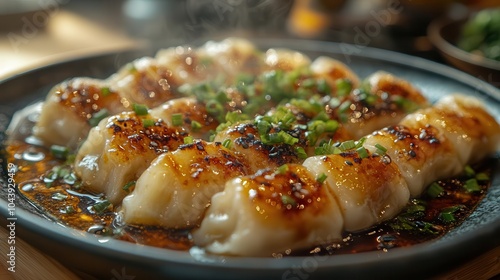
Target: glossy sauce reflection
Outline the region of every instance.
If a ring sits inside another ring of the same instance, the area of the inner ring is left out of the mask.
[[[177,230],[146,226],[123,225],[117,206],[109,205],[102,209],[97,207],[107,200],[101,195],[88,193],[79,188],[78,180],[71,180],[71,164],[54,157],[46,148],[14,140],[7,148],[8,160],[17,166],[16,178],[20,195],[51,219],[63,225],[98,235],[110,237],[135,243],[176,250],[187,250],[193,246],[189,236],[190,229]],[[462,176],[438,182],[445,190],[443,195],[433,199],[426,193],[420,199],[412,199],[405,210],[396,218],[361,232],[345,233],[342,241],[334,244],[325,244],[304,250],[290,251],[276,253],[274,257],[282,257],[288,255],[331,254],[347,254],[378,250],[387,251],[393,248],[408,246],[438,238],[463,221],[475,208],[485,194],[489,185],[489,180],[480,183],[481,192],[468,192],[464,187],[467,176]],[[490,177],[492,168],[497,159],[488,159],[473,168],[478,172]],[[443,222],[440,216],[443,210],[460,204],[460,209],[453,214],[455,219],[453,222]],[[282,198],[278,201],[256,197],[254,199],[262,200],[263,205],[283,204]],[[420,205],[425,205],[425,210],[419,215],[409,215]],[[410,222],[415,228],[411,230],[396,230]],[[60,176],[54,176],[54,171],[61,173]]]

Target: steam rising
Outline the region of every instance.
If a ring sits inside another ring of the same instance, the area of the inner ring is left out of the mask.
[[[151,0],[147,1],[137,0],[128,0],[123,8],[127,21],[128,29],[134,36],[147,39],[159,44],[166,43],[182,43],[231,36],[269,35],[284,30],[285,22],[293,1],[252,0],[248,1],[238,0],[223,0],[201,1],[196,0],[176,1]]]

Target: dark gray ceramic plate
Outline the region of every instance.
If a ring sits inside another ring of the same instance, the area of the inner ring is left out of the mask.
[[[63,263],[87,274],[103,279],[150,279],[158,278],[207,279],[299,279],[328,278],[332,279],[389,278],[427,278],[450,270],[500,245],[500,171],[497,164],[493,185],[479,207],[462,225],[438,240],[407,248],[394,249],[387,253],[377,252],[321,257],[292,257],[280,259],[264,258],[208,257],[195,251],[181,252],[136,245],[120,241],[100,238],[87,233],[65,228],[34,213],[18,197],[16,201],[17,235]],[[421,89],[428,98],[433,101],[444,95],[457,92],[473,95],[483,100],[496,118],[500,121],[500,91],[484,82],[451,68],[410,56],[358,46],[312,41],[267,39],[255,41],[262,48],[285,47],[302,51],[314,58],[319,55],[328,55],[345,62],[363,78],[376,70],[384,70],[406,79]],[[80,59],[39,68],[7,79],[0,83],[0,128],[3,133],[13,113],[44,97],[50,87],[64,79],[75,76],[107,77],[128,61],[143,55],[153,55],[154,51],[115,53]],[[4,170],[1,183],[2,192],[1,215],[7,217],[7,204],[5,200],[6,174]]]

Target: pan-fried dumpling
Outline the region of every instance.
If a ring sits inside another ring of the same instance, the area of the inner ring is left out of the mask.
[[[167,125],[161,120],[148,115],[141,116],[132,111],[115,115],[103,120],[91,130],[86,140],[78,151],[74,165],[75,172],[81,178],[83,185],[87,190],[98,193],[104,193],[109,201],[118,205],[128,192],[124,188],[130,181],[135,181],[157,156],[167,151],[176,149],[180,145],[184,143],[183,138],[188,134],[181,134],[178,130]]]
[[[268,256],[275,252],[282,252],[288,249],[295,249],[307,247],[312,244],[332,242],[341,238],[343,227],[343,218],[336,199],[332,196],[326,184],[318,181],[305,167],[289,163],[278,171],[262,170],[254,175],[239,177],[228,181],[223,191],[218,193],[213,196],[211,205],[199,229],[194,231],[193,236],[196,245],[204,247],[208,252],[233,255]]]
[[[500,127],[476,100],[461,96],[445,97],[431,108],[423,109],[407,116],[399,125],[380,130],[356,142],[347,141],[338,146],[339,151],[329,155],[308,157],[301,166],[290,164],[275,169],[258,172],[254,175],[240,177],[230,180],[223,191],[214,195],[200,227],[193,232],[194,243],[210,253],[252,256],[268,256],[287,249],[308,248],[317,245],[340,240],[342,230],[351,231],[363,230],[397,215],[408,202],[410,195],[419,195],[426,186],[426,179],[410,176],[412,172],[430,176],[435,180],[452,176],[459,171],[457,163],[462,167],[478,158],[467,149],[454,148],[459,137],[480,149],[479,154],[484,156],[497,150]],[[331,201],[335,201],[338,210],[331,212],[324,209],[314,211],[314,218],[308,217],[310,208],[302,206],[301,199],[311,193],[310,189],[297,197],[295,191],[318,186],[319,182],[323,191],[332,197]],[[296,216],[283,214],[283,203],[290,209],[301,209]],[[327,216],[331,218],[310,228],[311,224]],[[314,235],[315,239],[299,238],[309,234]],[[278,174],[288,174],[284,179],[278,179]],[[296,185],[299,180],[309,183]],[[466,112],[475,112],[476,118]],[[431,164],[429,168],[425,166],[427,162]]]
[[[88,78],[76,78],[60,83],[52,88],[43,104],[41,113],[37,122],[34,128],[34,135],[39,138],[47,144],[53,144],[65,146],[76,149],[81,140],[85,139],[91,127],[96,125],[101,118],[127,110],[130,104],[127,99],[123,98],[115,92],[110,91],[109,84],[100,80]]]
[[[222,190],[227,179],[245,174],[247,168],[241,159],[234,155],[219,143],[200,141],[187,145],[180,146],[178,150],[160,155],[142,175],[137,181],[134,191],[123,200],[122,209],[124,221],[130,224],[157,225],[172,228],[184,228],[193,226],[198,224],[210,202],[212,195]]]

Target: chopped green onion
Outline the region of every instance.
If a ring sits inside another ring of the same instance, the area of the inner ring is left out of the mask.
[[[212,130],[210,130],[209,133],[209,141],[212,142],[215,140],[216,133]]]
[[[112,206],[111,202],[107,200],[103,200],[103,201],[97,203],[93,205],[93,209],[98,213],[100,214],[105,212],[107,210],[112,207]]]
[[[225,139],[222,144],[225,148],[230,149],[231,149],[232,145],[232,140],[230,139]]]
[[[364,142],[366,141],[366,137],[363,137],[357,141],[355,141],[355,148],[359,148],[363,146]]]
[[[300,85],[305,88],[310,88],[316,85],[316,83],[315,79],[311,78],[309,78],[304,80],[303,80]]]
[[[455,217],[454,217],[453,213],[441,212],[439,215],[439,219],[447,223],[450,223],[455,221]]]
[[[325,132],[335,132],[337,129],[339,125],[337,121],[333,120],[329,120],[325,122]]]
[[[183,119],[183,115],[180,113],[175,113],[177,114],[172,114],[171,119],[172,125],[175,126],[182,126],[183,122],[184,123]]]
[[[75,174],[76,173],[70,172],[69,173],[63,176],[63,179],[64,183],[71,185],[73,185],[77,180],[77,178]]]
[[[393,219],[389,224],[394,230],[405,230],[416,231],[433,234],[437,234],[441,231],[434,225],[428,222],[423,221],[422,219],[425,219],[426,203],[425,201],[418,199],[411,199],[409,204],[405,207],[405,211]]]
[[[464,185],[464,188],[469,192],[474,192],[481,191],[481,188],[478,183],[476,179],[474,178],[467,180]]]
[[[205,106],[208,113],[215,117],[221,118],[224,109],[223,105],[219,102],[215,100],[211,100],[207,101]]]
[[[284,164],[280,166],[277,169],[277,173],[280,174],[285,174],[287,171],[288,173],[289,167],[287,164]]]
[[[68,196],[64,194],[57,192],[58,193],[54,193],[52,196],[52,199],[56,200],[61,201],[65,200]]]
[[[145,119],[144,118],[143,123],[144,128],[147,128],[155,125],[155,120],[151,119]]]
[[[108,96],[112,93],[109,87],[102,87],[101,90],[102,97],[103,96],[105,97]]]
[[[312,88],[298,87],[295,91],[296,94],[295,97],[298,98],[304,99],[314,94]],[[287,97],[286,95],[285,98]]]
[[[324,109],[322,107],[319,109],[315,110],[315,112],[318,112],[314,118],[314,120],[319,120],[325,122],[325,123],[329,121],[338,122],[335,120],[330,120],[330,118]]]
[[[356,147],[355,142],[354,140],[348,140],[343,142],[342,142],[339,147],[342,151],[345,151],[350,150]]]
[[[373,106],[376,102],[378,98],[378,96],[370,93],[369,91],[361,90],[361,92],[359,96],[360,100],[365,103],[365,104],[369,106]]]
[[[79,190],[82,186],[83,183],[80,181],[75,182],[72,186],[72,189]]]
[[[316,134],[316,136],[321,135],[325,130],[325,122],[324,122],[320,120],[314,120],[308,124],[308,130]]]
[[[339,111],[342,113],[344,113],[349,109],[352,104],[350,101],[344,101],[343,103],[339,105]]]
[[[62,178],[66,184],[74,184],[77,180],[76,175],[72,172],[70,168],[66,166],[55,166],[46,174],[48,175],[44,176],[43,181],[46,185],[46,187],[50,188],[53,182],[57,180]]]
[[[248,116],[245,115],[238,111],[233,111],[231,112],[227,112],[225,116],[226,123],[227,122],[228,122],[232,124],[242,120],[248,119]]]
[[[321,173],[321,175],[320,173],[316,179],[316,181],[320,183],[320,184],[325,183],[323,182],[327,179],[327,175],[323,173]]]
[[[46,187],[49,188],[53,187],[52,186],[52,183],[56,180],[50,177],[44,177],[43,179],[43,183],[44,182]]]
[[[294,115],[291,111],[288,111],[277,120],[277,122],[281,128],[286,129],[290,127],[290,126],[296,119]]]
[[[317,88],[319,92],[325,94],[325,95],[329,95],[331,91],[331,87],[330,86],[325,79],[321,79],[317,81]]]
[[[230,126],[231,124],[228,122],[224,122],[226,123],[220,123],[216,128],[215,132],[220,132],[224,130]]]
[[[291,104],[298,107],[300,110],[306,113],[310,113],[311,114],[316,113],[321,110],[322,105],[316,102],[310,102],[306,100],[300,99],[293,99],[290,101],[290,105]]]
[[[298,143],[299,139],[288,134],[283,131],[281,131],[279,132],[283,134],[283,140],[284,144],[290,145],[294,145],[294,144]]]
[[[305,134],[305,136],[307,140],[309,146],[314,146],[316,143],[318,139],[318,134],[313,131],[306,131]]]
[[[183,140],[184,144],[192,144],[194,142],[194,138],[191,136],[186,136]]]
[[[436,182],[434,182],[428,187],[427,192],[427,193],[430,197],[435,198],[439,197],[440,196],[444,193],[444,189]]]
[[[363,158],[361,159],[368,157],[368,155],[369,155],[367,150],[363,147],[360,147],[356,149],[356,151],[360,158]]]
[[[331,139],[327,142],[322,142],[319,146],[315,148],[315,155],[323,155],[338,154],[340,153],[340,149],[334,145],[336,145],[336,143],[332,143]]]
[[[109,115],[107,109],[104,108],[99,111],[93,114],[91,118],[88,121],[89,125],[92,127],[94,127],[98,125],[100,121],[107,117]]]
[[[59,159],[64,159],[68,156],[69,152],[69,148],[64,146],[56,145],[52,145],[50,148],[51,154],[55,157]]]
[[[134,103],[133,106],[133,111],[139,116],[143,116],[148,114],[148,112],[149,108],[145,105],[141,104],[138,104]]]
[[[476,178],[477,181],[488,181],[490,179],[488,175],[485,173],[484,173],[480,172],[482,173],[477,173],[475,178]]]
[[[401,96],[393,96],[392,100],[398,107],[402,108],[405,112],[410,113],[416,111],[419,107],[419,105],[411,100],[403,97]]]
[[[296,144],[299,140],[299,139],[294,137],[283,131],[279,131],[278,133],[273,133],[265,135],[261,135],[263,139],[261,139],[264,144],[285,144],[292,145]]]
[[[461,205],[454,205],[456,206],[452,206],[442,209],[442,212],[449,213],[454,213],[463,208],[465,206]]]
[[[308,157],[306,152],[305,152],[304,148],[297,146],[295,148],[295,152],[298,158],[301,159],[306,159]]]
[[[263,136],[262,139],[261,139],[264,144],[280,144],[284,141],[283,140],[282,134],[276,133],[272,133],[267,135],[261,135]],[[280,132],[282,132],[281,130]]]
[[[254,82],[254,78],[253,76],[249,74],[239,73],[236,78],[237,84],[250,84]]]
[[[74,208],[72,207],[74,206],[69,205],[68,206],[67,205],[63,211],[62,209],[62,213],[69,214],[76,212]]]
[[[271,125],[268,121],[264,120],[259,120],[257,123],[257,128],[260,135],[266,135],[270,130],[272,126]]]
[[[420,212],[424,212],[426,208],[424,205],[418,204],[413,204],[406,208],[406,213],[412,214]]]
[[[475,172],[473,168],[469,165],[466,165],[464,170],[465,176],[469,177],[470,178],[474,177],[475,176]]]
[[[66,164],[70,164],[74,163],[75,159],[76,159],[76,155],[72,153],[73,154],[68,154],[66,158]]]
[[[438,218],[444,222],[448,223],[453,222],[456,220],[454,213],[463,208],[463,206],[461,205],[456,205],[458,206],[453,206],[442,209],[442,210],[440,213]]]
[[[216,93],[215,100],[219,102],[221,105],[229,101],[230,101],[230,99],[224,91],[220,91]]]
[[[282,195],[281,198],[281,200],[284,205],[288,205],[295,206],[297,204],[294,198],[288,195]]]
[[[387,152],[387,148],[386,148],[382,145],[377,143],[376,145],[375,143],[375,148],[377,148],[377,153],[383,155]]]
[[[347,122],[349,117],[349,113],[347,112],[350,108],[352,104],[351,101],[347,100],[346,100],[339,105],[338,110],[338,114],[339,120],[343,123]]]
[[[337,79],[335,83],[337,91],[337,96],[343,97],[348,95],[352,89],[352,84],[350,80],[346,79],[339,79],[338,81]]]
[[[202,124],[197,121],[193,120],[191,122],[191,129],[192,127],[193,131],[197,131],[201,129],[203,127]]]
[[[58,174],[58,178],[63,178],[70,175],[71,173],[71,172],[69,168],[65,168],[61,167],[60,169],[59,167],[57,174]]]
[[[130,188],[136,184],[136,181],[131,181],[129,182],[122,187],[122,190],[129,192]]]

